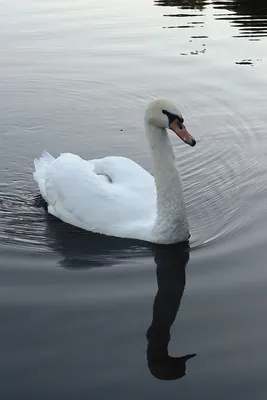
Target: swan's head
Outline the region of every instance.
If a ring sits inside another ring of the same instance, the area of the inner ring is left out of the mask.
[[[186,143],[191,146],[195,146],[196,141],[189,133],[186,129],[184,125],[184,120],[181,113],[175,105],[170,101],[164,98],[160,98],[153,101],[148,105],[145,115],[145,120],[147,124],[155,126],[161,128],[169,128]]]

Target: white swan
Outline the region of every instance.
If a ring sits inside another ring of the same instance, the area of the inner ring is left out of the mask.
[[[145,114],[145,127],[153,159],[154,177],[130,159],[122,157],[108,157],[101,159],[86,161],[82,159],[77,155],[66,153],[62,154],[56,159],[45,151],[40,158],[34,160],[35,170],[33,176],[39,187],[42,196],[48,204],[48,212],[65,222],[87,230],[111,236],[133,238],[156,243],[167,244],[183,241],[189,239],[189,228],[185,210],[182,186],[178,170],[175,165],[175,157],[165,128],[169,128],[188,144],[194,146],[196,142],[184,127],[182,115],[173,103],[166,99],[156,99],[149,104]]]

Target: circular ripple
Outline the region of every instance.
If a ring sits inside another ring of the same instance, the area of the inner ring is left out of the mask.
[[[231,239],[249,227],[257,219],[261,218],[262,214],[266,207],[263,195],[266,191],[266,164],[264,150],[264,141],[260,139],[264,128],[257,123],[254,128],[253,123],[244,115],[237,115],[229,110],[224,115],[223,128],[218,128],[216,134],[211,134],[208,126],[205,133],[200,139],[195,154],[190,156],[190,150],[183,154],[180,161],[183,178],[187,209],[192,236],[192,248],[198,248]],[[188,158],[192,162],[188,167]]]

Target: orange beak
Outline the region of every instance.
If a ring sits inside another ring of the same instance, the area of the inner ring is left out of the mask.
[[[170,125],[170,129],[175,132],[177,136],[178,136],[186,143],[193,147],[196,143],[196,141],[189,133],[184,126],[180,121],[179,124],[177,120],[174,120]]]

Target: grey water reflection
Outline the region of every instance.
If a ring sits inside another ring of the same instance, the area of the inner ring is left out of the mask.
[[[97,267],[104,267],[111,266],[128,259],[147,256],[151,257],[152,251],[152,244],[132,239],[126,239],[107,236],[83,230],[74,226],[67,224],[52,216],[46,212],[46,234],[48,246],[61,257],[60,266],[67,269],[85,269]]]
[[[195,17],[203,17],[205,13],[205,9],[209,6],[212,8],[215,19],[228,21],[232,27],[238,27],[238,34],[234,34],[233,37],[244,37],[250,40],[259,40],[262,38],[267,36],[267,3],[262,1],[240,0],[225,1],[215,0],[211,1],[201,0],[155,0],[154,3],[156,6],[175,7],[181,10],[194,11],[190,13],[185,13],[165,14],[166,17],[175,17],[180,18]],[[174,26],[168,26],[171,28],[176,27],[178,28],[183,27],[192,28],[195,26],[204,26],[204,21],[187,21],[187,23],[181,22],[181,24]],[[203,13],[196,13],[197,10]]]
[[[164,13],[164,17],[168,17],[178,19],[180,23],[176,25],[172,24],[164,27],[169,29],[176,28],[188,29],[196,27],[196,26],[203,27],[205,22],[204,22],[203,18],[197,19],[200,17],[204,17],[205,15],[204,13],[188,12],[188,10],[199,11],[203,11],[208,3],[206,0],[199,1],[195,0],[191,1],[181,0],[182,1],[176,0],[172,1],[164,0],[154,0],[155,6],[170,7],[176,7],[182,11],[186,10],[187,12],[168,13],[168,14]]]
[[[265,2],[260,1],[242,0],[225,3],[222,1],[214,1],[213,9],[220,11],[215,13],[216,19],[221,20],[225,20],[229,21],[231,25],[239,29],[239,34],[233,37],[246,37],[250,39],[259,40],[263,37],[267,37],[267,6]],[[228,10],[231,13],[221,13],[224,9]]]
[[[186,375],[186,361],[196,356],[196,354],[189,354],[179,357],[173,357],[168,354],[168,346],[170,339],[170,329],[175,320],[181,301],[184,291],[186,280],[185,270],[189,259],[189,247],[187,242],[182,244],[167,246],[155,246],[154,251],[155,258],[158,289],[153,306],[153,315],[152,322],[147,332],[147,360],[149,369],[151,373],[155,378],[163,380],[173,380],[181,378]]]
[[[206,0],[159,0],[155,0],[155,4],[159,6],[174,7],[178,7],[182,9],[194,9],[203,10],[207,4],[209,4],[210,3]]]

